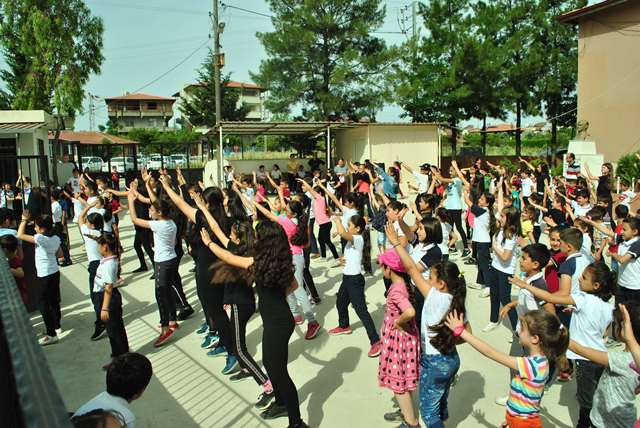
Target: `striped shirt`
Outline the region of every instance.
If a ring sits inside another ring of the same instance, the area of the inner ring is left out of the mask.
[[[516,358],[517,372],[514,376],[511,381],[509,398],[507,404],[507,411],[509,415],[525,418],[529,418],[538,417],[540,412],[540,401],[544,392],[544,387],[549,375],[549,366],[547,358],[540,355],[535,356],[523,357]]]

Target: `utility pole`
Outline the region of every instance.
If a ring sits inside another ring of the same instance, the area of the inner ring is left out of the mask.
[[[219,22],[218,5],[218,0],[213,0],[213,23],[214,45],[214,69],[215,113],[215,128],[217,132],[213,135],[218,135],[218,146],[217,150],[218,154],[218,177],[220,183],[224,183],[224,170],[223,147],[221,135],[220,123],[221,109],[221,86],[220,68],[221,64],[220,45],[220,33],[221,27]]]
[[[94,98],[93,94],[89,93],[88,92],[89,102],[89,129],[90,131],[94,131],[95,127],[95,113],[94,104],[93,102]]]

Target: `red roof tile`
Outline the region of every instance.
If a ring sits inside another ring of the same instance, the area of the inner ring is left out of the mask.
[[[112,144],[125,145],[138,144],[137,142],[120,137],[104,133],[91,131],[61,131],[59,139],[66,142],[78,142],[83,145],[91,145],[104,144],[104,140],[110,141]],[[49,139],[54,139],[55,133],[49,131]]]
[[[142,93],[133,93],[129,94],[126,94],[122,96],[111,97],[105,98],[106,101],[119,100],[126,100],[157,101],[175,101],[175,98],[171,97],[165,97]]]

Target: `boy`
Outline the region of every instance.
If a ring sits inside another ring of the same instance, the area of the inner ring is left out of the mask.
[[[22,262],[22,257],[18,255],[18,249],[21,250],[18,239],[14,235],[8,234],[0,237],[0,244],[8,261],[12,275],[14,276],[16,283],[25,307],[27,306],[27,289],[24,277],[24,272]]]
[[[636,193],[631,190],[629,181],[623,179],[620,183],[620,188],[621,192],[618,196],[618,200],[620,204],[630,208],[631,203],[636,199]]]
[[[611,258],[619,264],[618,287],[615,300],[616,307],[620,304],[625,304],[630,301],[638,301],[640,298],[640,242],[640,218],[629,216],[623,220],[621,235],[624,241],[618,246],[617,253],[610,253]]]
[[[535,184],[530,176],[531,172],[527,169],[523,169],[520,174],[520,182],[522,190],[521,193],[524,204],[528,204],[528,198],[534,193],[535,189]]]
[[[575,201],[570,202],[571,207],[576,218],[577,217],[587,216],[586,215],[592,208],[589,198],[589,193],[585,190],[582,189],[575,192]]]
[[[101,393],[86,403],[77,410],[73,417],[80,416],[97,409],[116,411],[123,417],[126,428],[135,428],[135,416],[131,410],[130,403],[142,396],[150,381],[152,374],[152,366],[150,361],[143,355],[136,353],[126,353],[115,358],[106,368],[106,391]]]
[[[12,225],[14,216],[13,211],[7,208],[0,208],[0,237],[7,235],[11,235],[17,238],[17,231],[11,227]],[[18,245],[17,256],[22,259],[23,257],[22,245],[20,240],[18,240]]]
[[[559,288],[558,292],[562,295],[568,295],[577,293],[580,289],[579,284],[579,280],[585,268],[590,264],[588,259],[581,253],[582,243],[583,239],[582,232],[576,228],[568,228],[560,232],[560,248],[561,252],[567,254],[565,261],[560,265],[558,270],[559,282]],[[564,325],[563,316],[564,312],[560,312],[559,317]]]

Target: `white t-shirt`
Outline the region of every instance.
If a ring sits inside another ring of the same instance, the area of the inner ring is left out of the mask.
[[[6,208],[13,209],[13,200],[9,200],[9,199],[14,197],[14,195],[12,191],[7,191],[3,189],[1,190],[0,191],[0,208]]]
[[[85,235],[88,235],[96,238],[101,236],[100,231],[94,229],[90,229],[86,224],[82,224],[80,228],[85,245],[85,250],[87,254],[89,262],[96,261],[100,260],[102,257],[99,250],[99,246],[97,241]]]
[[[518,293],[516,309],[518,316],[518,320],[516,330],[519,334],[520,330],[520,318],[530,311],[534,310],[541,309],[543,302],[535,298],[531,292],[525,289],[519,289]],[[547,291],[546,284],[544,277],[544,272],[539,272],[524,280],[529,284],[533,284],[534,287]]]
[[[399,238],[405,236],[405,234],[400,226],[398,221],[394,221],[393,223],[393,227],[396,233]],[[388,240],[386,242],[386,248],[389,249],[393,248],[393,247],[392,243]],[[408,244],[405,248],[409,254],[411,251],[411,246],[412,245]]]
[[[36,264],[37,277],[46,277],[59,271],[56,254],[60,246],[61,241],[58,236],[54,236],[48,237],[41,234],[34,234],[35,246],[35,266]]]
[[[595,295],[589,294],[582,291],[575,292],[577,293],[572,292],[571,296],[575,303],[575,309],[572,314],[569,332],[571,339],[583,346],[603,352],[607,352],[603,336],[607,328],[612,321],[612,317],[613,305],[604,301]],[[574,353],[570,350],[567,350],[567,358],[584,360],[586,359]]]
[[[61,223],[62,221],[63,211],[61,206],[58,201],[51,202],[52,219],[54,223]]]
[[[76,193],[82,192],[81,191],[80,185],[80,181],[79,177],[77,177],[71,176],[67,181],[67,182],[71,187],[73,192]]]
[[[92,213],[99,213],[103,218],[104,223],[103,224],[103,231],[108,233],[112,233],[113,231],[113,225],[115,221],[113,214],[108,222],[104,219],[104,217],[106,212],[106,208],[99,208],[93,207],[88,210],[87,215],[88,215]]]
[[[448,245],[450,237],[451,231],[452,233],[453,228],[450,224],[445,222],[446,223],[441,223],[442,235],[442,243],[438,244],[443,256],[449,254],[449,249]]]
[[[531,196],[532,192],[533,184],[534,184],[531,178],[525,178],[521,180],[522,194],[522,196],[526,198],[527,197]]]
[[[583,206],[579,205],[576,201],[571,201],[571,206],[573,210],[576,217],[582,216],[586,216],[586,215],[592,208],[590,204],[588,204]]]
[[[567,275],[571,277],[571,294],[580,292],[579,280],[584,270],[590,263],[589,261],[582,253],[578,252],[570,255],[565,260],[559,267],[558,274],[560,278],[563,275]]]
[[[352,240],[346,243],[344,252],[345,264],[343,270],[343,275],[357,275],[361,274],[361,269],[364,245],[364,238],[360,235],[352,235]]]
[[[587,233],[583,233],[583,241],[581,249],[581,253],[588,259],[590,263],[594,263],[595,259],[592,253],[592,240],[589,234]]]
[[[101,393],[80,407],[73,416],[80,416],[95,410],[101,409],[105,410],[114,411],[120,414],[124,420],[126,428],[135,428],[135,416],[132,411],[128,402],[124,399],[120,397],[111,395],[106,391]]]
[[[618,246],[618,256],[630,255],[631,259],[626,264],[620,264],[618,279],[618,286],[634,290],[640,289],[640,238],[636,237],[624,242]]]
[[[630,208],[630,203],[633,198],[635,198],[636,194],[636,193],[630,190],[629,190],[622,192],[619,197],[620,203],[621,205],[625,205],[626,207]]]
[[[349,208],[343,205],[342,217],[341,220],[343,226],[347,231],[349,228],[349,222],[352,216],[357,215],[358,215],[358,211],[357,210],[353,208]]]
[[[472,205],[470,209],[475,216],[473,230],[472,241],[479,243],[491,243],[490,229],[491,215],[488,208],[484,207],[480,207],[476,205]]]
[[[93,290],[95,292],[103,292],[106,284],[116,285],[118,278],[118,260],[116,255],[108,257],[102,258],[96,272]]]
[[[83,209],[83,206],[79,199],[73,198],[72,201],[74,209],[74,212],[73,223],[77,223],[78,221],[79,216]]]
[[[451,294],[443,293],[432,287],[426,297],[422,311],[421,325],[420,327],[422,342],[422,349],[424,354],[429,355],[440,355],[440,352],[430,344],[429,340],[436,336],[436,333],[429,329],[429,326],[435,326],[440,323],[449,310],[453,297]]]
[[[150,228],[153,232],[154,242],[154,262],[162,262],[170,260],[177,257],[175,250],[177,227],[172,220],[149,220]]]
[[[275,180],[280,179],[282,175],[281,171],[279,170],[272,169],[270,173],[270,176]]]
[[[420,193],[424,193],[428,191],[429,187],[429,176],[424,174],[419,173],[414,171],[413,174],[417,182],[418,186],[418,192]]]
[[[499,249],[504,250],[511,250],[511,254],[509,258],[505,262],[501,259],[495,254],[493,254],[492,267],[501,272],[509,274],[514,274],[516,269],[517,262],[517,258],[515,254],[516,240],[516,235],[510,239],[505,239],[503,244],[504,233],[501,229],[495,239],[497,245]]]

